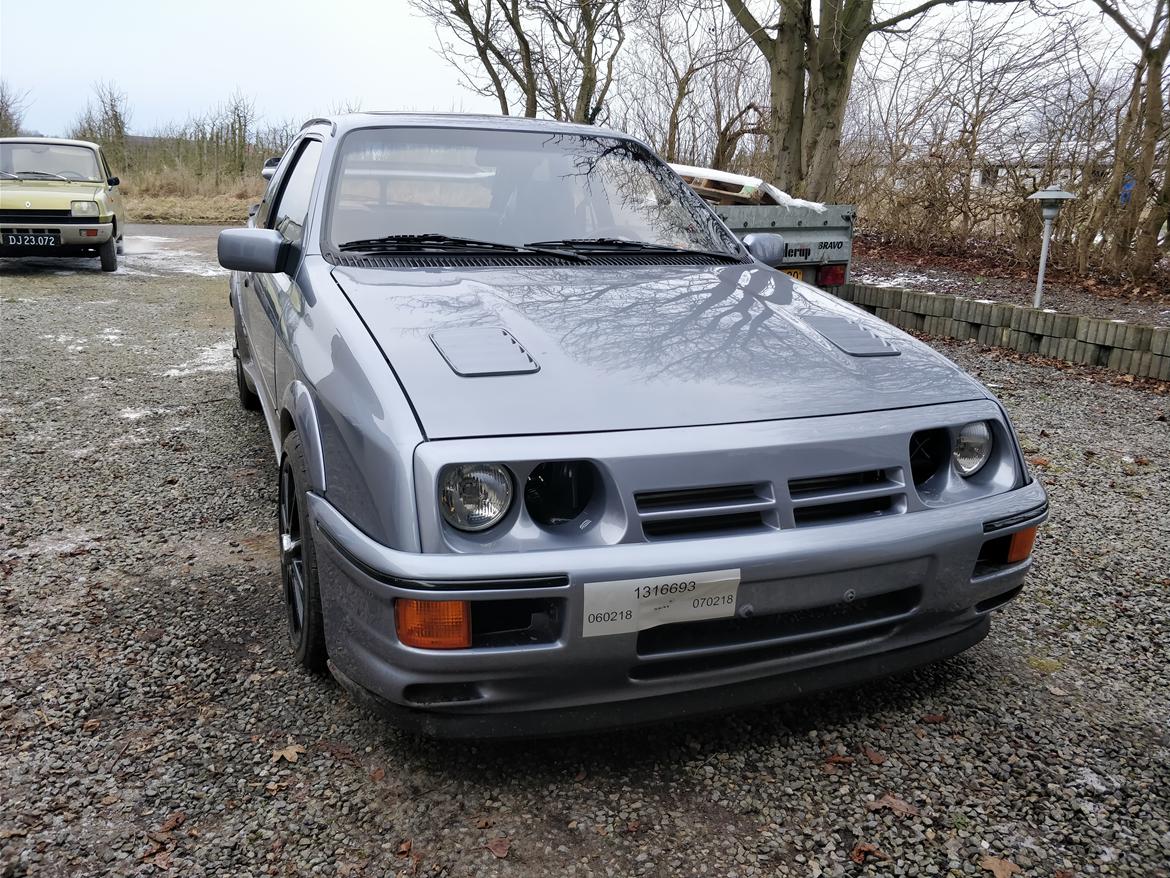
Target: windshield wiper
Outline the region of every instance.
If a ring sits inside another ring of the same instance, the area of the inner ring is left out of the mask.
[[[67,182],[75,182],[72,180],[62,175],[50,172],[35,170],[29,170],[27,171],[21,171],[14,175],[18,178],[28,175],[36,175],[55,178]]]
[[[652,253],[662,253],[698,255],[735,261],[741,261],[741,256],[724,251],[693,249],[645,241],[611,237],[592,237],[590,238],[572,238],[532,242],[526,245],[530,247],[551,247],[579,249],[587,251],[592,250],[600,252],[611,251],[632,251]]]
[[[580,262],[588,261],[588,256],[573,250],[535,245],[517,245],[435,233],[419,234],[396,234],[375,238],[354,240],[338,245],[339,251],[368,251],[405,253],[426,251],[447,252],[487,252],[537,254]]]
[[[5,178],[12,179],[20,179],[17,175],[7,171],[0,170],[0,174],[4,175]]]

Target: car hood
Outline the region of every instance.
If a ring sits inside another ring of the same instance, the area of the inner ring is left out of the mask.
[[[986,398],[986,391],[944,357],[882,321],[770,268],[753,264],[712,267],[674,266],[405,270],[335,267],[332,274],[383,351],[408,396],[428,439],[662,428],[836,415]]]
[[[102,188],[100,185],[87,182],[68,182],[52,180],[0,180],[0,210],[70,210],[72,200],[95,200]]]

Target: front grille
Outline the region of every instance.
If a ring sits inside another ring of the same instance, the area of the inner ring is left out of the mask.
[[[102,221],[97,217],[72,217],[70,210],[33,211],[35,210],[6,210],[0,211],[0,222],[6,225],[14,223],[18,224],[27,223],[49,223],[83,225],[93,225]]]
[[[921,598],[921,588],[914,586],[888,593],[835,604],[783,613],[667,625],[639,632],[637,644],[638,656],[649,661],[632,669],[631,679],[651,680],[712,671],[810,654],[888,637],[901,622],[913,614]]]
[[[782,641],[788,643],[819,638],[843,630],[889,623],[910,613],[920,600],[921,592],[917,585],[884,594],[794,611],[763,615],[671,624],[648,629],[639,633],[637,647],[640,656],[693,651],[716,647],[760,645]]]
[[[892,468],[825,475],[789,480],[788,487],[796,527],[851,520],[904,511],[905,505],[905,487],[902,481],[900,469]]]
[[[770,483],[753,483],[680,488],[636,493],[634,500],[646,539],[660,539],[754,531],[777,526],[774,494]]]

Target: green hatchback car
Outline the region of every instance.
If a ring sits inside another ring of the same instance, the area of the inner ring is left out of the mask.
[[[0,257],[45,256],[98,256],[103,270],[111,272],[117,269],[125,220],[118,178],[113,175],[99,145],[91,142],[37,137],[0,138]]]

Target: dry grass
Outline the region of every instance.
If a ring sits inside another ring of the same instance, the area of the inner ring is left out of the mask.
[[[241,225],[246,221],[248,207],[261,199],[266,183],[258,174],[254,178],[200,176],[184,168],[144,170],[124,178],[122,188],[129,220],[133,222],[156,223]]]
[[[240,197],[233,194],[174,196],[138,195],[127,192],[124,199],[129,222],[142,223],[244,225],[247,219],[248,207],[259,200],[259,194]]]

